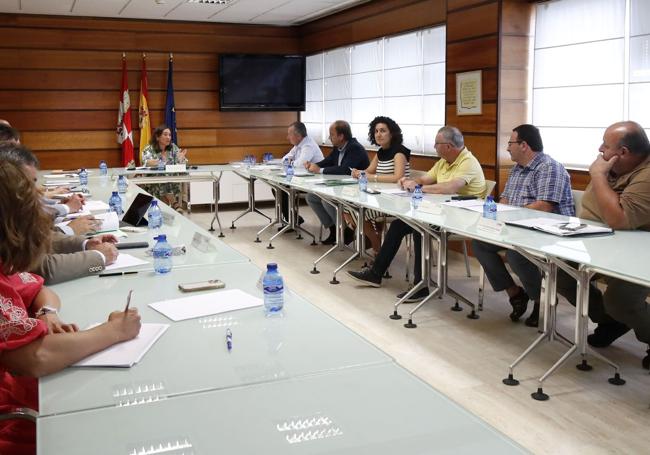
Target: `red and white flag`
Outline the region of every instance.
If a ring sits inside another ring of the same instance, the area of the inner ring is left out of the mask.
[[[134,159],[134,152],[132,132],[131,114],[130,105],[130,98],[128,88],[128,79],[125,54],[123,54],[122,65],[122,86],[120,94],[120,99],[118,115],[117,130],[117,142],[121,144],[122,154],[122,166],[126,166],[128,162]]]

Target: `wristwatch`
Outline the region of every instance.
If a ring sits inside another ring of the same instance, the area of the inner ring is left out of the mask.
[[[58,314],[58,309],[54,307],[47,306],[43,306],[35,313],[35,317],[37,318],[44,315],[51,314]]]

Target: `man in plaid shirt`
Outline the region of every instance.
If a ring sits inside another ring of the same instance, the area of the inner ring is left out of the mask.
[[[538,128],[529,124],[523,124],[513,129],[508,145],[508,150],[515,165],[511,171],[504,190],[499,200],[500,203],[571,216],[575,215],[569,175],[563,165],[544,153],[542,140]],[[541,273],[537,267],[520,254],[512,250],[506,250],[506,260],[522,283],[523,288],[517,285],[508,271],[499,253],[504,248],[476,240],[472,244],[473,252],[482,266],[489,281],[495,291],[506,291],[513,309],[509,317],[514,323],[526,312],[529,299],[534,301],[534,309],[524,324],[535,327],[538,325],[541,282]]]

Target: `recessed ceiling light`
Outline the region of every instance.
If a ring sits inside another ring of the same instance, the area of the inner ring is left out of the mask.
[[[187,3],[209,4],[213,4],[224,5],[229,3],[233,0],[187,0]]]

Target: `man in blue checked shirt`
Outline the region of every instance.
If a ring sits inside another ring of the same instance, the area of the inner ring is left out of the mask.
[[[563,165],[543,153],[543,145],[539,129],[529,124],[523,124],[513,129],[508,145],[508,150],[515,165],[511,171],[504,190],[499,200],[500,203],[571,216],[575,215],[575,211],[569,175]],[[472,241],[472,247],[475,255],[482,266],[489,281],[495,291],[506,291],[513,309],[509,318],[516,323],[526,311],[529,300],[535,301],[533,311],[525,321],[525,325],[534,327],[538,326],[541,283],[541,272],[536,266],[520,254],[512,250],[506,250],[507,261],[522,283],[523,288],[517,285],[508,271],[499,253],[504,248],[480,241]]]

